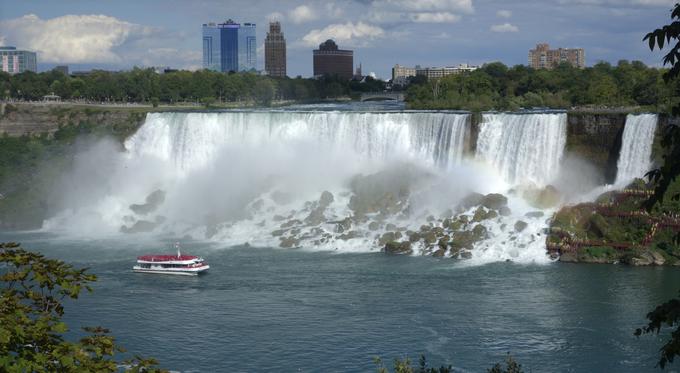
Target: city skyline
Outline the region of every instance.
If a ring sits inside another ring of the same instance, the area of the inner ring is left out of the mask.
[[[527,64],[527,51],[542,42],[572,48],[584,48],[588,55],[588,67],[602,60],[615,64],[619,59],[640,60],[651,66],[659,66],[661,54],[650,52],[641,38],[668,18],[673,0],[550,0],[539,3],[520,0],[511,3],[492,0],[431,0],[423,3],[398,0],[365,0],[329,2],[271,1],[246,2],[209,0],[198,3],[148,1],[142,2],[93,3],[82,1],[54,4],[47,1],[29,1],[19,3],[0,1],[0,44],[38,52],[38,70],[43,71],[58,65],[69,65],[72,71],[99,68],[116,70],[142,66],[167,66],[183,69],[202,68],[201,25],[208,22],[219,22],[229,18],[267,25],[269,21],[278,20],[287,33],[287,71],[289,76],[312,76],[312,50],[326,39],[333,39],[344,48],[355,50],[355,60],[363,62],[365,72],[376,72],[380,78],[389,79],[393,65],[453,66],[463,63],[479,65],[498,60],[508,65]],[[257,70],[264,70],[264,41],[268,27],[258,27],[256,36]]]

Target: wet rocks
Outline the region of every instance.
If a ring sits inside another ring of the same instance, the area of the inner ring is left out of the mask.
[[[515,231],[519,233],[520,232],[524,231],[528,226],[528,223],[525,222],[520,220],[521,221],[517,221],[514,226]]]
[[[380,246],[384,246],[385,245],[389,242],[398,240],[402,238],[402,233],[397,231],[398,232],[387,232],[382,235],[379,239],[378,242]]]
[[[533,206],[537,208],[544,209],[551,208],[557,206],[561,201],[562,197],[560,193],[553,185],[548,185],[541,189],[528,189],[523,191],[522,196]]]
[[[352,225],[352,219],[349,217],[337,222],[335,229],[336,233],[342,233],[351,229]]]
[[[290,236],[286,237],[281,237],[279,246],[283,248],[290,248],[297,247],[299,246],[300,242],[299,238],[293,236]]]
[[[481,205],[489,209],[498,210],[503,207],[506,206],[508,202],[507,197],[501,194],[491,193],[493,194],[488,194],[481,199]]]
[[[329,206],[334,200],[334,198],[333,194],[327,191],[323,191],[321,195],[319,201],[319,206],[323,206],[325,208]]]
[[[128,234],[133,233],[139,233],[150,232],[154,230],[159,224],[159,223],[146,220],[140,220],[136,222],[130,227],[124,226],[120,226],[120,232]]]
[[[386,244],[384,248],[384,252],[389,254],[410,255],[413,253],[411,247],[411,243],[407,241],[403,242],[391,241]]]
[[[156,190],[148,195],[145,200],[145,204],[133,204],[129,206],[130,210],[140,215],[146,215],[153,212],[157,210],[160,205],[164,202],[165,198],[165,192],[161,190]]]
[[[544,216],[544,212],[540,211],[533,211],[525,214],[526,217],[531,218],[540,218]]]

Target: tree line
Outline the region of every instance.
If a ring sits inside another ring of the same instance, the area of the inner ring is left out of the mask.
[[[287,78],[274,78],[251,73],[224,73],[207,70],[191,71],[182,70],[159,74],[152,69],[133,68],[129,71],[114,72],[101,70],[95,70],[86,75],[70,76],[54,70],[41,73],[25,72],[16,75],[0,72],[0,93],[3,98],[33,101],[41,100],[45,95],[55,94],[66,100],[84,100],[109,103],[123,102],[146,103],[156,104],[161,103],[174,104],[184,102],[219,103],[230,102],[250,102],[267,106],[274,100],[310,101],[354,95],[359,92],[380,91],[384,90],[384,82],[367,77],[364,81],[350,81],[333,76],[325,76],[319,79]]]
[[[591,67],[580,69],[564,63],[551,70],[543,69],[535,69],[521,65],[509,67],[499,62],[490,63],[473,72],[447,76],[443,78],[429,81],[423,77],[415,77],[407,92],[408,107],[420,109],[499,110],[518,110],[524,108],[545,107],[566,109],[576,107],[640,107],[654,111],[665,111],[677,102],[677,81],[664,82],[663,76],[666,70],[647,67],[643,62],[622,60],[615,66],[605,62],[601,62]]]

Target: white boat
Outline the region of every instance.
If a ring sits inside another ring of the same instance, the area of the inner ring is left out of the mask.
[[[137,259],[137,264],[132,267],[134,272],[178,275],[195,276],[208,270],[209,266],[202,257],[181,254],[178,243],[177,246],[177,255],[159,254],[154,254],[139,256]]]

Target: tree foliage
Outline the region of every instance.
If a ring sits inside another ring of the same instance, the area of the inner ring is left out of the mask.
[[[409,107],[421,109],[500,110],[517,110],[521,108],[546,107],[563,109],[580,106],[612,107],[641,106],[656,111],[665,111],[677,93],[667,87],[672,83],[662,80],[663,70],[647,67],[642,62],[621,60],[615,67],[607,63],[599,63],[590,68],[580,69],[564,63],[551,70],[534,69],[521,65],[508,67],[499,62],[490,63],[473,72],[450,75],[442,78],[429,81],[423,77],[412,80],[407,92]]]
[[[114,355],[125,350],[115,344],[115,338],[109,334],[109,330],[101,327],[87,327],[83,330],[89,334],[76,342],[67,341],[63,334],[69,329],[61,319],[64,313],[63,300],[68,298],[76,300],[83,290],[92,291],[90,284],[96,280],[96,276],[88,273],[86,269],[77,269],[58,260],[48,259],[42,255],[24,250],[14,243],[0,243],[0,281],[3,285],[0,289],[0,371],[7,372],[118,372],[121,365],[126,366],[128,372],[163,372],[155,366],[157,361],[136,356],[129,360],[119,362],[114,359]]]
[[[407,357],[403,359],[396,358],[393,363],[393,373],[453,373],[454,371],[451,365],[445,366],[440,366],[439,368],[429,367],[425,356],[421,354],[418,366],[413,366],[411,360]],[[505,366],[500,363],[495,364],[493,367],[487,370],[488,373],[523,373],[521,364],[519,364],[508,354],[505,361]],[[376,357],[373,362],[377,365],[377,373],[390,373],[390,371],[384,364],[380,358]]]
[[[124,102],[150,103],[156,105],[160,103],[173,104],[180,102],[200,102],[207,98],[212,98],[215,103],[237,102],[254,103],[267,106],[274,100],[314,100],[347,96],[354,92],[381,91],[385,88],[385,82],[367,77],[363,82],[351,81],[334,76],[324,76],[319,79],[285,78],[275,78],[249,73],[224,73],[207,70],[192,71],[177,71],[159,74],[150,69],[135,68],[129,71],[114,72],[97,70],[81,76],[70,76],[54,71],[50,71],[37,74],[29,71],[14,76],[0,71],[0,97],[24,100],[40,100],[45,95],[53,93],[69,100],[84,100],[107,103]]]
[[[669,189],[680,173],[680,128],[675,124],[670,124],[664,130],[662,145],[665,153],[661,167],[648,173],[651,182],[655,183],[655,192],[644,205],[650,210],[662,203],[667,194],[672,194],[671,198],[676,201],[680,198],[680,193],[673,192]],[[661,348],[658,364],[662,369],[668,364],[673,363],[675,357],[680,355],[680,299],[673,299],[658,306],[647,315],[648,324],[636,330],[635,334],[638,336],[651,333],[659,334],[663,329],[676,327],[671,333],[670,338]],[[663,59],[665,65],[671,66],[664,76],[664,81],[673,83],[673,87],[677,90],[677,79],[680,74],[680,4],[676,3],[671,13],[671,23],[647,34],[644,38],[649,44],[650,49],[654,50],[656,45],[661,51],[665,45],[670,46],[671,42],[675,43]],[[676,117],[680,115],[680,105],[676,104],[672,108],[672,114]]]

